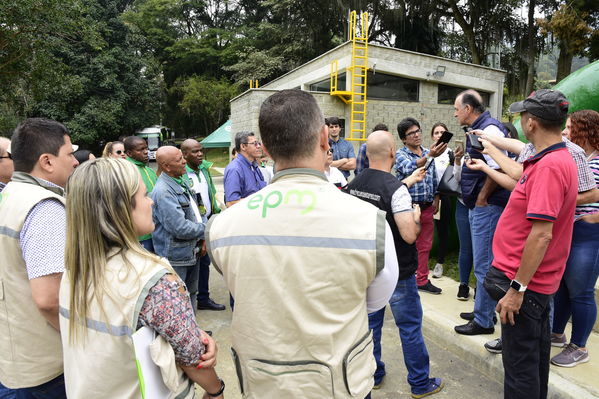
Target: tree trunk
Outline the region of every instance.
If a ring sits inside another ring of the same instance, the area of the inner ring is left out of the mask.
[[[525,90],[524,97],[528,96],[533,90],[534,84],[535,64],[536,54],[536,49],[535,40],[536,32],[534,16],[534,11],[536,3],[536,0],[529,0],[528,19],[528,37],[527,72],[527,77],[525,86]]]
[[[566,46],[560,43],[560,51],[558,59],[556,82],[557,84],[563,79],[568,76],[571,72],[571,68],[572,64],[573,54],[570,54]]]
[[[476,45],[476,40],[474,30],[472,24],[467,22],[465,18],[461,13],[456,1],[454,0],[449,0],[448,3],[451,7],[453,15],[455,20],[461,28],[466,38],[471,52],[472,58],[472,63],[475,64],[481,65],[481,56],[478,48]]]

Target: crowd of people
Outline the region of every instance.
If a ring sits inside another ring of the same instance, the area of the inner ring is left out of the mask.
[[[107,144],[100,159],[72,144],[68,130],[57,121],[30,117],[17,126],[11,140],[0,138],[0,244],[5,261],[0,269],[0,285],[5,312],[0,313],[0,398],[137,398],[159,385],[166,397],[195,398],[194,382],[204,390],[203,398],[224,398],[225,384],[215,369],[217,346],[210,332],[199,328],[195,309],[222,311],[226,306],[212,301],[209,290],[210,264],[222,275],[230,292],[232,352],[240,388],[245,398],[366,398],[385,381],[381,339],[386,304],[390,306],[398,331],[412,397],[422,398],[443,390],[444,380],[430,375],[430,360],[422,332],[423,312],[419,294],[442,294],[429,278],[443,275],[453,198],[457,196],[455,218],[460,241],[458,300],[470,298],[469,274],[476,276],[474,311],[459,314],[467,323],[454,327],[459,335],[492,334],[499,318],[502,337],[484,344],[490,352],[503,354],[505,398],[547,397],[549,365],[572,367],[590,359],[586,344],[597,315],[593,291],[599,272],[597,243],[599,229],[599,112],[584,110],[568,114],[569,102],[559,91],[540,90],[508,109],[518,114],[528,145],[514,138],[511,128],[490,116],[479,93],[467,89],[454,99],[455,118],[467,133],[450,149],[447,125],[439,121],[430,128],[431,148],[424,148],[421,122],[406,116],[396,125],[401,147],[386,124],[377,124],[355,156],[354,146],[342,137],[341,119],[324,117],[313,96],[300,90],[284,90],[267,97],[259,111],[259,135],[246,131],[235,134],[233,159],[224,171],[224,206],[220,205],[201,143],[187,138],[179,147],[163,146],[156,153],[158,173],[149,166],[146,140],[133,136]],[[429,260],[435,226],[439,240],[435,267],[429,272]],[[159,370],[161,381],[143,382],[149,367]],[[563,332],[570,316],[573,324],[570,340]],[[146,346],[138,346],[144,331],[152,332]],[[550,359],[550,345],[563,347],[562,352]],[[152,362],[139,362],[144,351]]]

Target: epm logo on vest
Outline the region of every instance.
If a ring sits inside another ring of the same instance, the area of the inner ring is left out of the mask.
[[[286,205],[293,201],[296,204],[304,207],[300,213],[302,216],[313,210],[316,204],[317,198],[316,194],[310,190],[298,190],[294,189],[283,193],[279,190],[275,190],[265,195],[260,194],[256,194],[251,197],[247,203],[248,209],[253,210],[261,208],[261,214],[262,218],[266,218],[267,214],[269,208],[278,208],[281,204]]]

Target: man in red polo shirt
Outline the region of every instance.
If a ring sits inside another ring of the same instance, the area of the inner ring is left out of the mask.
[[[537,154],[524,162],[524,170],[498,223],[493,243],[494,260],[485,280],[485,286],[490,296],[499,300],[496,310],[500,313],[502,328],[504,377],[504,398],[545,398],[547,394],[550,352],[549,301],[558,288],[569,252],[573,226],[573,217],[577,193],[577,170],[574,162],[561,139],[561,128],[567,116],[568,103],[562,92],[550,90],[539,90],[523,101],[512,104],[509,108],[510,112],[520,113],[522,129],[527,139],[535,146]]]

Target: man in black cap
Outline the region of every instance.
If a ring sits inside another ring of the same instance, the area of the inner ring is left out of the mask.
[[[539,90],[523,101],[512,104],[509,108],[510,112],[521,114],[522,129],[526,137],[535,147],[537,154],[524,162],[522,174],[497,225],[492,247],[494,259],[483,284],[491,298],[499,301],[496,310],[500,313],[502,329],[505,398],[545,398],[547,394],[550,350],[549,311],[549,301],[558,288],[569,252],[573,225],[573,214],[576,203],[577,172],[575,164],[561,139],[561,128],[567,116],[568,103],[562,92],[550,90]]]

